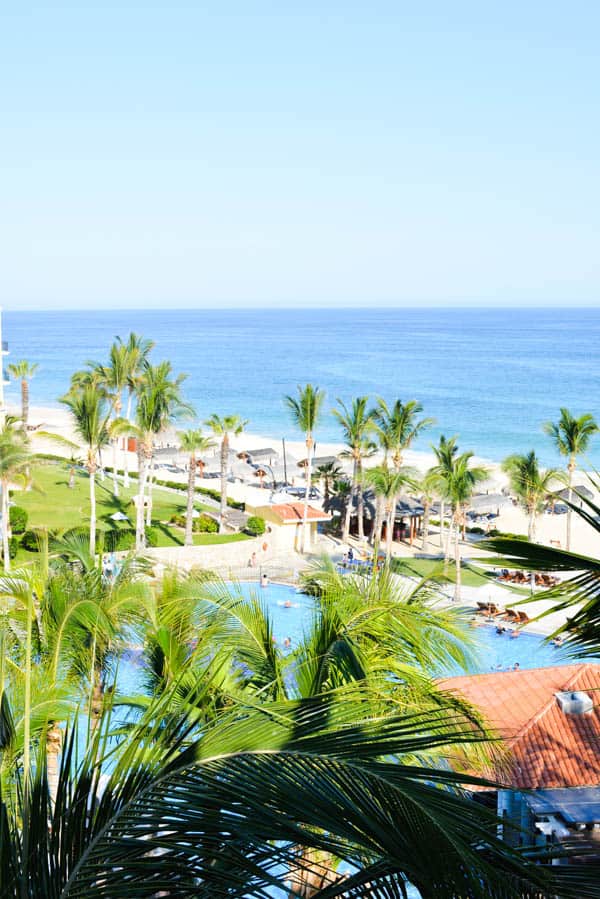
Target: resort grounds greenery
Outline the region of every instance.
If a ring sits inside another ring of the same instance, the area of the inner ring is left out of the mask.
[[[72,473],[70,464],[46,461],[37,465],[34,459],[31,469],[32,488],[13,491],[12,498],[16,505],[26,511],[28,516],[27,530],[45,529],[54,534],[76,528],[89,527],[88,474],[78,468]],[[156,537],[156,547],[182,546],[184,541],[184,526],[186,505],[185,497],[156,487],[154,496],[151,534]],[[127,522],[115,522],[109,517],[118,512],[127,515],[131,527],[135,527],[135,509],[132,499],[138,493],[135,485],[128,489],[122,488],[117,498],[113,495],[111,478],[107,476],[104,482],[99,479],[96,488],[98,531],[105,535],[112,532],[123,533],[127,531]],[[195,546],[231,542],[246,539],[244,534],[196,533],[193,538]],[[17,563],[30,557],[32,553],[20,546],[21,541],[17,540],[19,545],[16,557]],[[214,508],[196,501],[195,508],[201,512],[214,512]],[[179,526],[172,526],[170,522],[172,518],[180,516]],[[73,477],[73,487],[69,487],[69,479]]]
[[[370,480],[375,498],[374,552],[377,556],[384,520],[388,521],[386,555],[390,560],[394,516],[399,490],[421,495],[425,507],[440,503],[445,559],[394,559],[375,574],[341,574],[331,559],[319,559],[303,576],[303,588],[314,597],[314,614],[295,645],[277,643],[262,592],[248,599],[209,571],[155,571],[145,548],[152,545],[183,545],[186,534],[200,544],[244,538],[214,533],[214,513],[195,487],[195,466],[190,465],[187,490],[162,489],[153,476],[157,438],[190,411],[170,362],[151,364],[152,343],[134,334],[111,345],[107,360],[75,373],[63,401],[74,415],[82,460],[43,462],[31,455],[26,429],[11,420],[0,433],[0,474],[4,521],[10,498],[27,513],[27,530],[17,540],[38,529],[38,552],[18,554],[12,572],[3,531],[4,572],[0,579],[0,897],[107,899],[193,896],[267,899],[275,889],[297,899],[405,899],[409,882],[427,899],[513,899],[591,899],[598,896],[598,863],[592,847],[585,866],[570,863],[589,847],[509,845],[499,838],[497,815],[477,798],[479,788],[496,789],[484,776],[505,753],[475,708],[438,686],[436,675],[450,666],[468,669],[475,635],[464,607],[438,603],[444,566],[459,598],[461,581],[476,586],[487,583],[486,573],[460,561],[460,543],[472,494],[485,475],[468,452],[459,452],[456,437],[439,439],[434,467],[420,481],[402,462],[414,438],[431,424],[416,401],[337,404],[354,472],[345,494],[362,512],[364,484]],[[557,603],[566,609],[587,589],[591,603],[564,625],[586,650],[598,652],[597,561],[501,538],[481,544],[525,567],[576,573]],[[311,484],[311,455],[325,399],[321,389],[308,384],[286,402],[307,440],[306,484]],[[217,524],[222,531],[227,513],[226,478],[229,438],[247,424],[238,416],[212,416],[207,423],[220,444],[222,485]],[[136,437],[140,472],[102,478],[100,463],[124,435]],[[126,532],[132,548],[113,569],[103,565],[101,548],[113,532]],[[197,431],[185,441],[190,460],[201,451],[202,435]],[[384,459],[366,478],[364,464],[376,445]],[[396,578],[392,569],[412,575],[414,583]],[[117,526],[110,517],[119,511],[129,519]],[[25,388],[33,370],[20,367]],[[29,397],[23,388],[23,423]],[[247,523],[258,534],[264,522]],[[353,515],[344,509],[344,529]],[[193,504],[201,516],[190,521]]]

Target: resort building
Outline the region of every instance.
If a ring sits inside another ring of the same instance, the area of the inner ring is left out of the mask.
[[[526,842],[527,835],[540,844],[560,841],[577,835],[600,840],[600,664],[582,664],[456,677],[443,680],[439,686],[458,694],[480,710],[489,726],[503,739],[508,753],[485,776],[507,787],[486,798],[497,803],[498,814],[507,821],[502,831],[504,839],[517,844]]]
[[[411,546],[421,531],[424,512],[424,506],[415,498],[404,495],[397,499],[395,514],[393,540],[408,542]],[[376,502],[374,493],[370,491],[365,491],[362,496],[363,514],[363,531],[366,537],[370,535],[374,525],[376,514]],[[332,496],[327,505],[327,510],[331,512],[333,516],[344,516],[346,499],[338,496]],[[358,512],[359,504],[358,497],[354,497],[351,515],[350,532],[355,535],[358,533]],[[383,522],[382,539],[387,540],[387,522]]]
[[[304,509],[304,504],[300,502],[289,502],[270,505],[258,506],[252,509],[247,506],[246,511],[261,517],[266,521],[277,528],[279,549],[284,548],[283,543],[290,550],[299,551],[301,547]],[[317,538],[318,525],[331,521],[331,517],[328,513],[309,505],[307,518],[310,531],[310,541],[311,545],[315,543]]]

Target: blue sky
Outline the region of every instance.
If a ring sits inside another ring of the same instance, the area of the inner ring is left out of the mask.
[[[600,298],[600,76],[597,47],[600,5],[593,2],[429,2],[223,2],[188,4],[15,4],[4,6],[0,43],[3,136],[0,142],[0,295],[5,308],[164,307],[242,305],[597,305]]]

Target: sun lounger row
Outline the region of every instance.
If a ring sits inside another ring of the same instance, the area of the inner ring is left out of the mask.
[[[513,572],[504,570],[498,577],[500,581],[526,585],[530,583],[531,579],[531,573],[524,571],[515,571]],[[555,586],[559,583],[559,579],[553,575],[537,573],[535,575],[535,585],[550,588]]]
[[[501,609],[494,603],[477,602],[477,609],[476,614],[482,614],[488,617],[493,618],[500,617],[513,623],[522,625],[528,623],[530,619],[526,612],[509,608],[505,609]]]

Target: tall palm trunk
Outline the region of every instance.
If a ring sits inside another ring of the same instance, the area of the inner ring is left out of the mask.
[[[387,531],[386,538],[386,564],[389,565],[391,559],[392,553],[393,533],[394,527],[396,503],[394,497],[391,502],[386,505],[386,525]]]
[[[22,425],[23,431],[27,432],[29,417],[29,385],[27,379],[22,379],[21,382]]]
[[[439,544],[441,550],[444,545],[444,524],[445,504],[443,498],[440,502],[440,514],[439,537]]]
[[[383,524],[383,503],[381,497],[375,497],[375,515],[371,537],[373,546],[379,546],[381,542],[381,535]]]
[[[189,460],[188,485],[185,536],[184,542],[185,546],[193,546],[193,511],[195,488],[196,464],[195,454],[191,453]]]
[[[33,604],[33,594],[28,590],[27,597],[27,621],[25,655],[24,711],[23,721],[24,735],[23,760],[23,780],[25,797],[29,795],[31,761],[31,686],[32,664],[32,644]]]
[[[118,438],[113,438],[112,442],[113,474],[113,495],[117,498],[119,495],[119,485],[117,473],[117,450]]]
[[[361,542],[364,541],[364,505],[362,491],[362,464],[359,457],[356,462],[356,485],[357,505],[358,527],[358,537]]]
[[[1,485],[1,502],[2,524],[2,547],[4,570],[8,573],[11,569],[9,534],[10,529],[9,526],[9,483],[7,479],[3,479]]]
[[[62,731],[56,722],[50,722],[46,735],[46,760],[48,787],[52,810],[55,807],[58,790],[60,771],[60,755],[62,747]]]
[[[227,434],[224,434],[221,444],[221,456],[220,460],[221,476],[220,516],[219,531],[222,533],[225,527],[225,519],[227,508],[227,477],[228,461],[229,439]]]
[[[536,511],[535,507],[532,507],[529,512],[528,529],[528,540],[530,543],[534,543],[536,539]],[[531,593],[534,593],[535,581],[535,571],[530,571],[530,585]]]
[[[311,899],[332,884],[336,883],[342,876],[336,872],[331,854],[316,849],[306,849],[302,851],[303,863],[298,868],[291,870],[289,880],[292,891],[289,895],[289,899]]]
[[[102,673],[94,666],[93,680],[90,707],[90,722],[92,734],[96,730],[100,723],[102,716],[104,705],[104,688],[102,680]]]
[[[429,518],[430,516],[430,501],[426,499],[423,502],[423,506],[424,510],[423,514],[422,527],[423,532],[422,535],[422,543],[421,547],[422,551],[425,551],[428,543]]]
[[[146,448],[142,442],[138,442],[138,449],[139,485],[138,492],[138,500],[136,514],[136,551],[140,552],[144,549],[145,543],[145,535],[144,502],[147,476],[148,472],[147,466],[148,454]]]
[[[310,535],[308,531],[308,512],[309,498],[312,476],[312,452],[313,442],[312,438],[309,434],[306,439],[307,457],[306,474],[305,472],[306,482],[305,495],[303,509],[302,551],[303,554],[310,546]],[[352,506],[352,497],[349,502]]]
[[[455,580],[454,601],[460,601],[461,597],[462,575],[460,541],[461,524],[459,516],[457,517],[453,524],[454,528],[454,545],[455,567]]]
[[[567,512],[566,533],[566,547],[567,551],[570,551],[571,547],[572,510],[569,504]],[[572,487],[573,475],[575,468],[575,462],[573,458],[571,458],[568,465],[568,500],[570,504],[572,502]]]
[[[88,465],[90,500],[90,525],[89,550],[92,557],[95,556],[96,540],[96,503],[95,486],[96,464],[95,459],[90,458]]]
[[[454,516],[453,513],[449,521],[448,528],[446,529],[445,546],[444,553],[445,561],[446,565],[449,561],[451,549],[451,542],[452,536],[454,529]]]
[[[146,518],[146,527],[150,527],[152,519],[153,494],[154,476],[154,457],[152,454],[148,462],[147,491]]]
[[[125,441],[124,466],[124,486],[127,490],[130,486],[129,467],[129,460],[128,439],[126,436]],[[127,412],[126,416],[128,423],[131,423],[131,417],[133,393],[130,389],[128,393]]]
[[[357,480],[357,464],[355,459],[353,465],[352,485],[346,509],[342,537],[343,542],[347,542],[350,534],[350,526],[352,513],[354,509],[354,500],[356,496]]]

